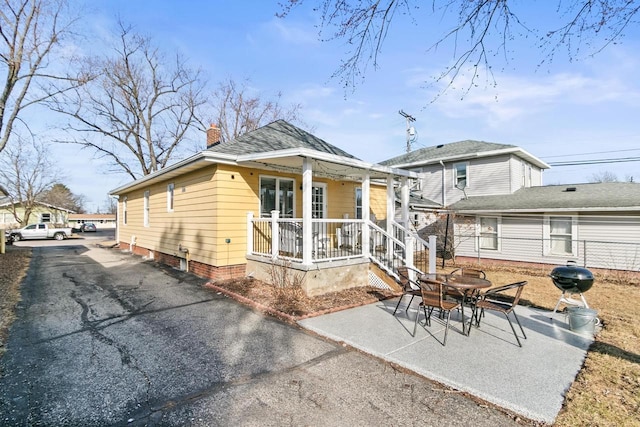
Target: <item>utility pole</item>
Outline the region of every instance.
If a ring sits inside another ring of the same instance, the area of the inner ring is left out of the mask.
[[[411,151],[411,142],[410,127],[411,129],[410,123],[415,121],[416,119],[412,116],[411,115],[406,113],[402,110],[401,111],[400,109],[399,114],[406,118],[406,149],[407,153]]]

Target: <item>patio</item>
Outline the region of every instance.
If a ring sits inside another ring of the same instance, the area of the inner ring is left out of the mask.
[[[412,334],[418,301],[414,301],[407,313],[402,304],[396,316],[392,316],[397,298],[300,321],[302,327],[336,341],[344,343],[415,372],[420,375],[482,399],[512,412],[533,420],[553,423],[562,406],[564,395],[582,366],[587,350],[593,341],[591,335],[581,335],[570,331],[566,315],[519,305],[516,310],[527,336],[522,348],[518,347],[508,323],[502,314],[487,312],[480,328],[473,327],[470,336],[461,335],[459,314],[452,311],[449,335],[445,348],[440,343],[444,333],[444,322],[436,316],[432,316],[431,328],[418,325],[415,338]]]

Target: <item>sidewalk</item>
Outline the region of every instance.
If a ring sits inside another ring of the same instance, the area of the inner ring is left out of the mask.
[[[417,302],[406,313],[402,304],[396,316],[392,316],[397,298],[300,321],[301,326],[333,340],[342,342],[373,355],[411,370],[423,376],[472,395],[533,420],[553,423],[562,406],[564,395],[582,366],[588,348],[593,341],[591,336],[570,332],[565,314],[546,311],[519,306],[516,310],[528,339],[521,339],[523,347],[518,346],[507,321],[502,314],[487,312],[479,328],[473,327],[468,337],[461,334],[461,325],[457,312],[452,312],[446,348],[441,345],[444,334],[444,322],[433,315],[430,328],[419,323],[415,337],[412,336]],[[514,327],[520,332],[515,320]]]

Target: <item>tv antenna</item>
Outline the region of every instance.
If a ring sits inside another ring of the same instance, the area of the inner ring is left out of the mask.
[[[407,113],[400,109],[399,114],[404,117],[405,117],[406,121],[406,149],[407,153],[411,151],[411,137],[416,135],[415,134],[415,128],[411,127],[410,123],[416,121],[416,119],[411,115]]]

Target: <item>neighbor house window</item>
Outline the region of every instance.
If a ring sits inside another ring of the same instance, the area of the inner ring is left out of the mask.
[[[499,234],[500,228],[500,217],[480,217],[478,221],[479,237],[479,249],[486,250],[499,250],[500,238]]]
[[[573,216],[545,216],[543,225],[544,237],[544,254],[549,255],[556,255],[565,256],[569,255],[574,256],[578,256],[577,225],[577,217]]]
[[[122,208],[122,221],[123,225],[126,225],[127,223],[127,199],[126,195],[123,199]]]
[[[51,221],[51,214],[49,213],[45,213],[41,214],[41,222],[46,223],[52,222]]]
[[[355,191],[355,218],[358,219],[362,219],[362,188],[356,188]]]
[[[148,190],[144,192],[143,217],[143,223],[144,227],[149,227],[149,223],[150,205],[149,201],[150,196],[150,192]]]
[[[173,212],[174,208],[174,183],[171,183],[167,185],[167,211],[169,212]]]
[[[573,249],[572,218],[570,217],[549,217],[549,230],[550,252],[552,254],[565,255],[569,255],[573,254]]]
[[[269,177],[260,177],[260,213],[261,217],[270,217],[273,210],[279,210],[281,218],[294,218],[294,201],[295,203],[294,193],[295,183],[293,179]]]
[[[454,185],[456,188],[463,189],[469,185],[468,176],[468,164],[465,162],[461,163],[456,163],[453,165],[454,173]]]

